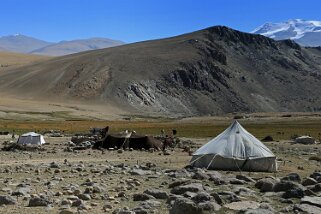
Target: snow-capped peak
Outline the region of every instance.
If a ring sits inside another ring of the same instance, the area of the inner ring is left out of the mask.
[[[299,39],[305,36],[306,32],[307,33],[321,32],[321,22],[319,21],[311,21],[300,19],[291,19],[287,21],[279,23],[267,23],[255,29],[252,33],[259,34],[272,38],[277,39]]]

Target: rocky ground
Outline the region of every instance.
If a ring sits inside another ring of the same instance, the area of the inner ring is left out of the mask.
[[[66,149],[69,138],[46,138],[48,144],[43,146],[41,150],[31,151],[0,151],[0,213],[7,213],[99,213],[169,213],[173,214],[224,213],[321,213],[321,183],[320,162],[308,158],[320,156],[321,148],[320,144],[312,145],[297,145],[286,142],[272,142],[266,144],[277,154],[281,170],[277,173],[261,173],[210,171],[185,167],[191,158],[188,154],[176,149],[165,154],[157,151],[112,151],[86,150],[74,151]],[[204,144],[208,139],[192,139],[195,143]]]

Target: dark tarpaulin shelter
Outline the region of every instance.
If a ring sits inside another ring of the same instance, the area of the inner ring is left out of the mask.
[[[127,148],[140,149],[144,149],[149,150],[147,149],[153,148],[158,150],[162,148],[163,143],[159,140],[151,136],[148,136],[138,135],[135,133],[129,133],[123,134],[125,133],[121,133],[119,134],[109,134],[98,144],[101,144],[96,146],[104,148],[108,149],[109,148],[113,148],[117,147],[117,149],[123,148],[123,149]]]

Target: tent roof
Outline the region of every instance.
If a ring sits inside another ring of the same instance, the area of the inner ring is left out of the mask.
[[[28,136],[37,137],[42,135],[34,132],[29,132],[27,133],[20,135],[24,137]]]
[[[223,157],[230,157],[242,159],[250,159],[268,157],[275,157],[275,155],[261,142],[247,131],[235,120],[226,130],[203,146],[196,151],[193,155],[199,155],[214,154],[219,155]]]

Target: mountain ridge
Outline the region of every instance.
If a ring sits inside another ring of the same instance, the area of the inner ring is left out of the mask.
[[[291,19],[285,22],[274,23],[270,22],[264,24],[253,30],[251,33],[259,34],[278,40],[290,39],[295,41],[301,45],[306,46],[310,46],[314,47],[317,46],[321,46],[321,21],[315,21],[299,19]]]
[[[209,115],[236,112],[310,111],[321,111],[321,100],[319,93],[321,86],[321,50],[317,48],[305,48],[290,40],[278,41],[259,35],[255,35],[238,31],[222,26],[216,26],[202,30],[169,38],[142,42],[86,52],[56,58],[21,68],[8,71],[0,74],[0,89],[8,94],[18,94],[35,99],[75,99],[93,103],[97,102],[115,106],[128,112],[151,115],[182,116]],[[36,83],[40,81],[41,85]]]
[[[50,42],[19,34],[4,36],[0,37],[0,50],[3,51],[22,53],[42,55],[53,56],[60,56],[65,55],[91,50],[96,50],[96,49],[112,47],[125,44],[124,42],[118,40],[114,40],[106,38],[97,38],[79,39],[67,41],[61,41],[56,43]]]

